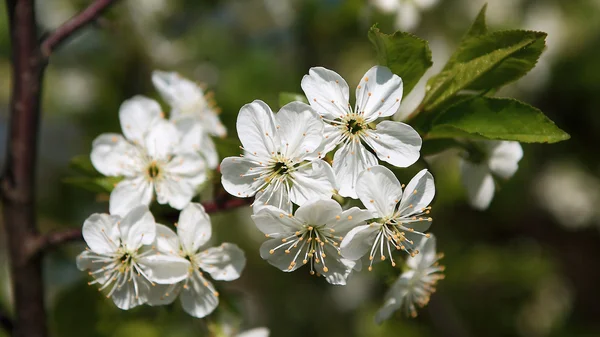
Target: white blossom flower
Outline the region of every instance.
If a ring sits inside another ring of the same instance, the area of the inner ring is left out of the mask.
[[[353,268],[357,267],[356,262],[342,258],[339,249],[340,242],[350,229],[365,223],[364,221],[373,217],[371,212],[354,207],[344,212],[340,205],[332,199],[322,200],[315,199],[308,202],[298,208],[294,215],[272,206],[265,206],[252,217],[253,221],[269,240],[262,244],[260,251],[261,257],[276,267],[287,272],[293,271],[306,264],[310,265],[310,275],[322,274],[330,284],[343,285]]]
[[[429,234],[423,234],[430,226],[432,218],[423,216],[429,214],[431,208],[429,205],[435,194],[434,180],[431,174],[425,169],[416,174],[403,191],[400,182],[390,170],[382,166],[375,166],[361,173],[358,181],[357,192],[361,202],[380,220],[369,224],[355,227],[346,235],[341,244],[341,252],[344,257],[355,261],[368,253],[370,262],[369,270],[373,269],[372,265],[378,253],[380,260],[390,259],[392,266],[396,266],[391,253],[394,249],[402,250],[413,256],[419,253],[415,246],[422,237],[429,237]]]
[[[479,141],[473,142],[467,158],[460,161],[461,169],[461,180],[467,192],[468,200],[472,207],[481,210],[487,209],[493,198],[495,190],[495,178],[508,179],[514,175],[518,168],[518,162],[522,159],[523,153],[521,146],[518,142],[510,141]]]
[[[335,178],[332,168],[324,161],[318,159],[321,154],[318,150],[323,141],[323,124],[310,106],[300,102],[293,102],[286,105],[275,115],[264,102],[257,100],[242,107],[237,120],[237,131],[244,150],[242,157],[228,157],[221,162],[222,184],[226,191],[235,196],[242,197],[250,197],[256,194],[255,205],[270,204],[290,212],[292,206],[290,200],[294,203],[301,205],[308,200],[321,198],[326,199],[331,197],[335,188]]]
[[[91,155],[92,164],[101,173],[107,176],[121,176],[125,178],[116,185],[110,196],[110,214],[122,216],[137,205],[149,205],[155,191],[159,204],[168,204],[177,209],[185,207],[196,193],[197,187],[206,180],[205,163],[201,156],[191,151],[186,153],[180,149],[181,134],[174,124],[164,119],[159,104],[153,100],[142,96],[136,96],[124,102],[120,107],[119,114],[123,135],[111,133],[102,134],[94,140]]]
[[[404,31],[411,31],[417,27],[421,19],[421,12],[429,9],[436,5],[440,0],[372,0],[372,3],[380,10],[386,13],[392,13],[396,14],[395,27]]]
[[[397,310],[402,308],[407,316],[417,317],[417,307],[423,308],[429,301],[431,294],[435,292],[435,286],[438,281],[445,277],[442,273],[446,267],[439,265],[438,260],[442,258],[443,254],[436,254],[436,242],[435,237],[431,236],[430,238],[423,238],[420,242],[418,248],[421,253],[413,257],[409,257],[406,262],[408,270],[402,273],[389,290],[385,296],[384,304],[378,311],[375,317],[375,321],[380,324],[387,319]]]
[[[270,330],[264,327],[258,327],[260,328],[256,328],[239,333],[236,337],[268,337],[270,334]]]
[[[152,215],[145,206],[139,206],[134,208],[122,218],[118,216],[106,214],[93,214],[84,222],[82,230],[83,237],[89,247],[77,257],[77,265],[80,270],[90,270],[89,274],[95,279],[88,284],[100,284],[100,290],[107,290],[107,297],[111,297],[116,305],[121,309],[126,310],[142,304],[148,300],[153,282],[161,284],[177,282],[185,278],[190,265],[188,261],[182,258],[172,256],[158,255],[152,250],[150,245],[154,242],[156,233],[156,225]]]
[[[152,289],[152,295],[149,300],[149,305],[160,305],[172,303],[178,295],[183,308],[188,314],[199,318],[207,316],[219,305],[219,294],[203,272],[209,273],[213,280],[231,281],[239,278],[246,263],[245,253],[237,245],[225,242],[218,247],[211,247],[201,251],[201,249],[211,238],[212,231],[210,219],[201,204],[191,203],[181,211],[177,225],[177,234],[167,226],[157,224],[156,248],[162,255],[182,259],[191,262],[184,278],[167,285],[158,285]]]
[[[358,175],[366,169],[378,164],[377,158],[399,167],[406,167],[411,165],[418,159],[422,141],[418,133],[410,125],[393,121],[381,121],[375,128],[371,124],[381,117],[387,117],[397,113],[402,98],[403,86],[401,78],[385,67],[375,66],[368,70],[358,85],[356,92],[356,106],[353,112],[349,103],[349,92],[348,85],[342,77],[333,71],[320,67],[310,69],[309,74],[304,76],[301,85],[311,105],[321,116],[325,124],[325,142],[323,154],[333,150],[337,145],[341,145],[334,155],[333,162],[333,169],[336,175],[340,195],[357,198],[355,189]],[[363,142],[370,147],[377,156],[368,151]]]
[[[214,136],[223,137],[227,136],[227,130],[221,122],[218,116],[219,110],[216,106],[211,94],[205,94],[198,84],[182,77],[177,72],[166,72],[157,70],[152,72],[152,80],[155,87],[172,109],[170,115],[170,119],[187,135],[184,146],[190,146],[201,153],[205,158],[209,168],[213,169],[217,167],[219,160],[215,145],[210,135]]]

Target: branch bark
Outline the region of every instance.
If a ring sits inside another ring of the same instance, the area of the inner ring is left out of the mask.
[[[114,4],[118,0],[95,0],[92,4],[59,27],[44,40],[41,45],[41,51],[44,58],[48,58],[54,50],[67,40],[77,31],[84,26],[96,20],[110,5]]]

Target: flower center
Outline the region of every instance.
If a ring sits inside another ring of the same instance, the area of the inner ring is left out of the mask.
[[[342,118],[341,123],[338,127],[340,128],[343,134],[347,137],[351,139],[360,138],[365,132],[369,127],[362,114],[352,113],[346,115]]]
[[[155,160],[148,166],[147,171],[147,175],[150,179],[154,179],[160,176],[161,172],[161,169]]]
[[[353,134],[355,134],[362,130],[363,128],[362,124],[357,121],[357,120],[352,119],[348,121],[347,125],[346,125],[349,132]]]
[[[284,162],[276,162],[273,169],[275,172],[279,172],[280,175],[284,175],[287,174],[289,169],[288,168],[287,164]]]

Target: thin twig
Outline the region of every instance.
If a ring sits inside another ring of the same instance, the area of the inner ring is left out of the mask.
[[[12,335],[13,329],[13,323],[11,318],[2,311],[0,311],[0,326],[6,331],[8,335]]]
[[[46,250],[51,249],[65,243],[79,241],[83,238],[81,229],[67,229],[69,230],[56,231],[43,235],[39,236],[37,242],[32,244],[30,254],[38,254]],[[233,199],[219,200],[208,202],[202,204],[207,213],[214,213],[233,209],[252,204],[253,198],[246,198],[242,199],[238,198]]]
[[[41,54],[47,59],[56,48],[84,26],[94,21],[111,5],[118,0],[95,0],[93,3],[59,27],[46,38],[41,44]]]

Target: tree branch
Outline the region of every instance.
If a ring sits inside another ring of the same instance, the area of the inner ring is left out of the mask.
[[[79,241],[83,238],[81,229],[69,229],[67,230],[51,232],[45,235],[40,236],[31,247],[30,255],[34,255],[68,242]],[[208,202],[202,204],[206,212],[210,214],[233,209],[252,204],[253,198],[243,198],[245,199],[236,198],[232,199],[228,198],[227,199]]]
[[[44,58],[48,58],[52,52],[81,28],[97,19],[108,7],[118,0],[95,0],[93,3],[59,27],[44,40],[41,45],[41,51]]]

